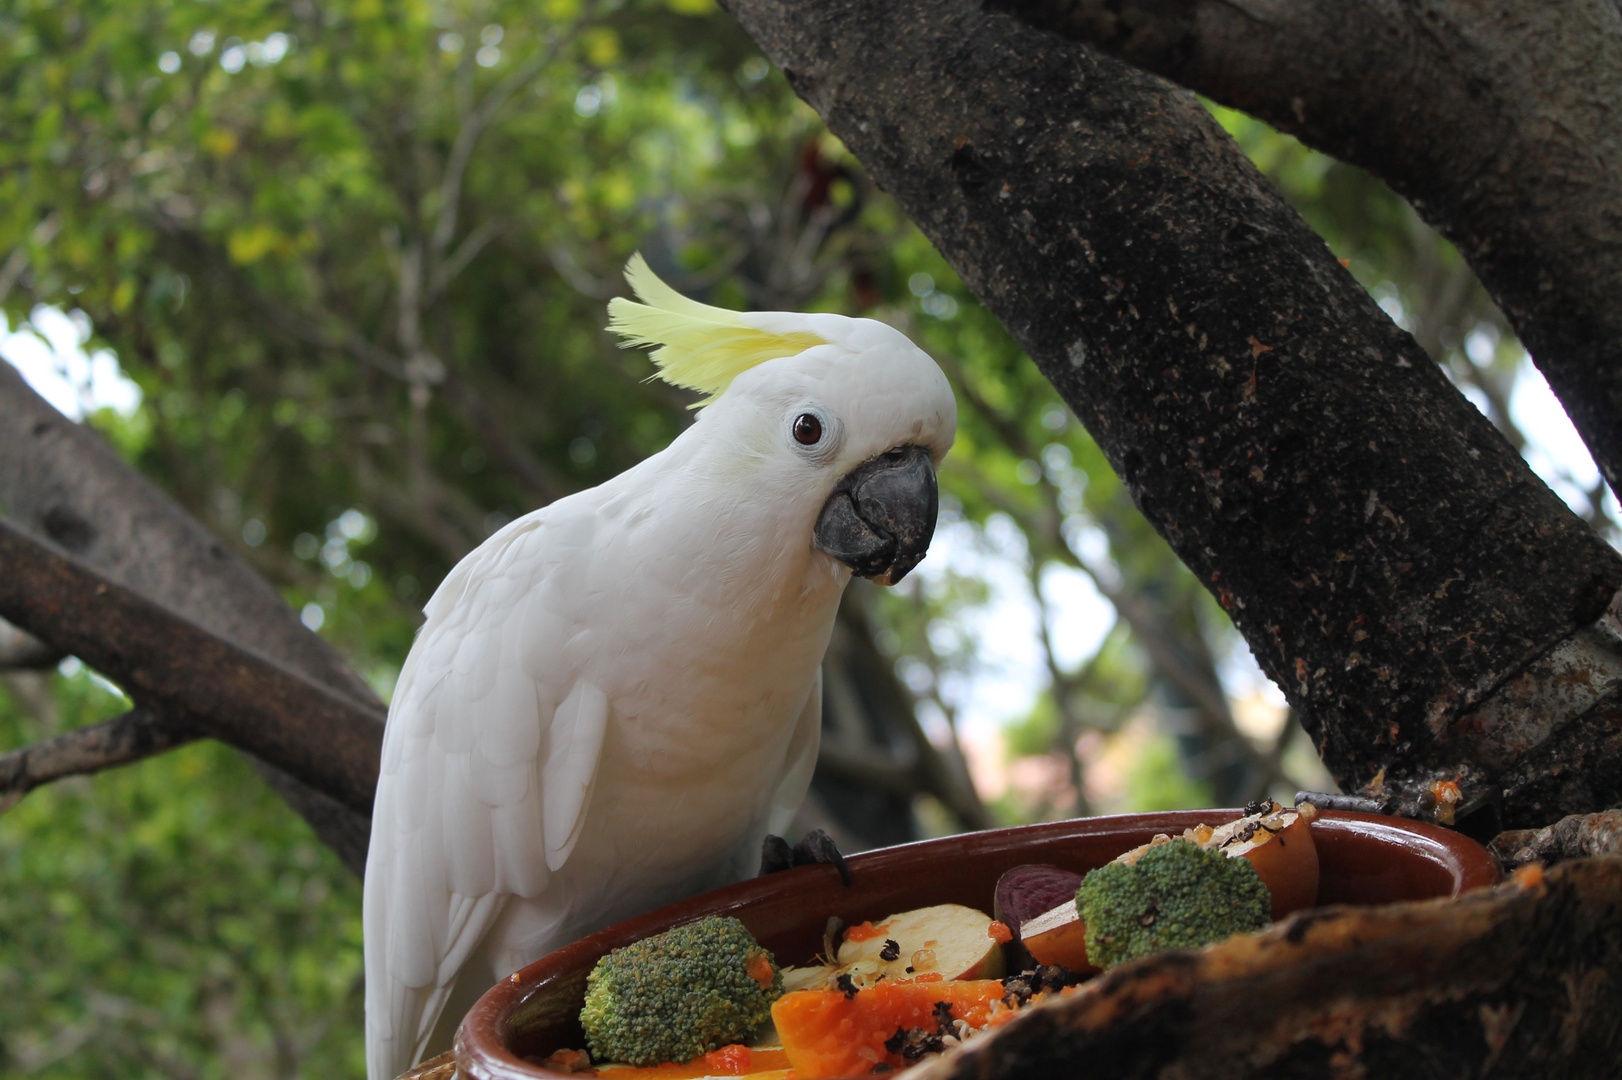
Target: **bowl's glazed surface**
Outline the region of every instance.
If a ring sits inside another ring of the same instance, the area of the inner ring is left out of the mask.
[[[832,866],[803,867],[716,890],[608,928],[535,962],[496,985],[477,1002],[458,1030],[456,1056],[462,1074],[481,1080],[533,1080],[557,1076],[533,1063],[559,1048],[584,1046],[577,1020],[587,974],[603,954],[644,937],[711,913],[738,917],[781,963],[803,964],[820,950],[828,917],[837,916],[849,925],[932,904],[956,903],[990,912],[995,884],[1004,871],[1024,863],[1054,863],[1082,873],[1161,833],[1175,834],[1198,823],[1217,824],[1241,815],[1238,810],[1198,810],[1080,819],[960,835],[868,852],[848,859],[853,884],[847,889]],[[1319,904],[1378,904],[1449,896],[1499,880],[1499,866],[1480,845],[1456,832],[1408,820],[1326,811],[1312,826],[1320,864]]]

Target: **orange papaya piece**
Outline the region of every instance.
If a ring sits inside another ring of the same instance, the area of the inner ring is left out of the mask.
[[[956,1038],[958,1020],[974,1028],[984,1027],[1002,1006],[1005,990],[1000,980],[918,981],[888,980],[851,992],[836,990],[800,990],[782,996],[773,1006],[773,1021],[797,1080],[817,1080],[868,1075],[881,1063],[895,1070],[907,1068],[925,1054],[942,1048]]]

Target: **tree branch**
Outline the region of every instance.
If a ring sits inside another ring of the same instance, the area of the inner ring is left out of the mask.
[[[154,225],[162,234],[182,247],[186,255],[199,263],[195,271],[227,279],[232,293],[248,300],[263,317],[267,330],[290,342],[346,353],[359,362],[399,381],[407,381],[406,365],[401,358],[375,344],[355,327],[350,320],[315,301],[306,309],[296,311],[262,289],[201,232],[191,227],[178,227],[159,217]]]
[[[1622,810],[1610,810],[1591,814],[1569,816],[1552,825],[1539,830],[1520,830],[1502,833],[1493,839],[1490,848],[1508,871],[1533,862],[1540,862],[1549,866],[1572,859],[1596,856],[1622,856]]]
[[[1153,603],[1123,587],[1073,549],[1062,534],[1056,491],[1045,476],[1039,482],[1047,505],[1043,514],[1032,514],[965,462],[957,461],[951,467],[969,477],[986,500],[1017,521],[1027,535],[1039,541],[1049,554],[1085,574],[1128,626],[1160,675],[1178,688],[1217,727],[1233,728],[1222,686],[1203,676],[1198,666],[1187,657]],[[990,424],[1013,452],[1032,459],[1038,456],[1025,431],[995,408],[962,377],[962,369],[952,358],[941,357],[941,364],[956,375],[955,385],[965,401]]]
[[[1207,655],[1192,657],[1157,604],[1114,581],[1075,550],[1063,533],[1058,489],[1044,472],[1038,483],[1045,505],[1042,513],[1030,513],[976,472],[972,477],[982,496],[1017,520],[1028,537],[1045,550],[1032,552],[1029,581],[1039,608],[1041,637],[1062,722],[1072,728],[1078,722],[1062,696],[1067,680],[1057,668],[1049,632],[1047,608],[1038,573],[1043,553],[1085,573],[1144,649],[1156,674],[1189,700],[1213,743],[1237,749],[1251,768],[1260,795],[1276,779],[1284,778],[1276,758],[1261,753],[1236,727],[1225,689]],[[988,423],[1013,453],[1034,460],[1040,456],[1027,431],[980,393],[955,357],[940,356],[940,363],[952,376],[962,398],[976,414]],[[1066,748],[1077,784],[1078,800],[1084,799],[1080,769],[1072,746]]]
[[[1622,219],[1614,210],[1622,201],[1622,23],[1615,0],[1575,0],[1527,5],[1510,0],[1381,0],[1365,3],[1317,0],[991,0],[990,5],[1104,50],[1233,107],[1244,109],[1311,146],[1378,174],[1456,245],[1506,315],[1568,412],[1614,491],[1622,487],[1622,319]]]
[[[1105,644],[1119,623],[1113,624],[1100,641],[1099,649],[1088,659],[1080,672],[1073,677],[1063,671],[1057,657],[1051,630],[1052,612],[1042,585],[1039,560],[1033,557],[1027,568],[1028,584],[1036,603],[1039,638],[1050,681],[1050,691],[1058,719],[1055,743],[1065,762],[1073,790],[1072,805],[1064,810],[1067,817],[1090,817],[1093,812],[1087,791],[1085,768],[1076,750],[1076,744],[1085,726],[1077,708],[1076,695],[1096,674]]]
[[[9,364],[0,363],[0,502],[12,522],[58,544],[124,586],[150,598],[209,631],[359,701],[376,702],[375,694],[330,645],[306,628],[277,592],[172,500],[129,466],[90,428],[69,421],[32,391]],[[369,831],[368,819],[260,762],[259,771],[356,873],[364,867]]]
[[[910,799],[929,790],[914,765],[899,763],[892,759],[875,753],[870,747],[851,747],[826,739],[819,747],[817,770],[826,770],[833,775],[866,788],[884,791]]]
[[[375,705],[341,694],[228,641],[99,574],[82,561],[0,519],[0,616],[79,658],[119,684],[138,704],[249,752],[360,814],[369,814],[381,755],[383,712]]]
[[[624,286],[617,277],[599,277],[581,265],[574,253],[565,243],[553,243],[546,248],[546,255],[551,266],[568,284],[583,295],[600,300],[606,300],[623,294]]]
[[[1351,790],[1379,778],[1413,791],[1462,775],[1471,799],[1501,799],[1507,823],[1541,824],[1593,797],[1622,797],[1622,746],[1593,749],[1593,788],[1555,795],[1555,806],[1527,796],[1565,732],[1541,731],[1542,744],[1519,743],[1507,716],[1466,729],[1468,713],[1501,685],[1600,616],[1622,582],[1622,559],[1561,503],[1414,342],[1390,320],[1192,96],[1114,59],[982,9],[977,2],[721,0],[1021,345],[1089,430],[1143,513],[1234,619],[1261,665],[1297,709],[1338,783]],[[1598,739],[1599,716],[1568,719],[1574,734]]]
[[[1021,507],[996,486],[960,462],[954,468],[968,476],[979,487],[981,496],[1018,521],[1028,537],[1043,549],[1041,553],[1086,574],[1145,653],[1156,675],[1188,701],[1215,743],[1238,753],[1253,770],[1259,795],[1275,780],[1287,780],[1276,759],[1262,752],[1238,730],[1222,684],[1202,645],[1195,644],[1201,654],[1195,657],[1172,626],[1162,606],[1148,597],[1125,587],[1076,551],[1061,534],[1056,513],[1032,514]],[[1045,478],[1040,483],[1045,488],[1052,488]],[[967,392],[964,399],[974,401]]]
[[[549,503],[574,491],[574,485],[510,433],[507,422],[490,403],[490,397],[455,370],[446,370],[442,398],[467,424],[491,458],[508,471],[517,482],[528,491],[539,506]]]
[[[566,495],[573,489],[509,433],[507,424],[488,403],[487,396],[423,346],[420,326],[404,317],[406,312],[419,310],[419,271],[407,265],[411,250],[393,252],[401,262],[401,337],[411,336],[415,350],[406,360],[375,343],[350,320],[317,303],[303,311],[292,310],[260,290],[199,235],[172,229],[170,233],[186,241],[192,253],[206,261],[210,272],[232,275],[235,289],[250,298],[274,332],[291,341],[346,353],[357,361],[397,381],[410,385],[415,380],[441,385],[445,399],[466,422],[489,456],[512,474],[515,478],[541,505]],[[467,236],[452,259],[453,273],[460,270],[495,231],[480,228]],[[447,545],[442,537],[435,539],[444,550],[465,553],[467,546],[460,541]]]
[[[62,659],[64,654],[7,622],[0,619],[0,671],[17,670],[40,670],[52,667]]]
[[[0,814],[38,786],[69,776],[87,774],[141,760],[195,740],[199,733],[180,724],[172,723],[150,709],[139,707],[103,722],[74,730],[0,756]]]
[[[858,707],[882,716],[905,735],[913,753],[912,761],[898,768],[892,761],[860,764],[864,746],[840,746],[835,739],[826,740],[819,754],[818,769],[826,766],[864,784],[908,794],[930,793],[969,831],[991,827],[992,821],[971,780],[953,729],[950,744],[944,749],[933,744],[919,721],[914,700],[896,677],[894,664],[877,649],[865,614],[866,595],[852,588],[840,606],[835,644],[830,648],[829,660],[860,686],[863,700]],[[865,756],[874,758],[874,748],[868,743]]]
[[[434,270],[425,295],[425,302],[431,302],[444,291],[454,279],[500,231],[501,225],[493,219],[484,222],[470,231],[456,247]]]
[[[439,206],[431,241],[429,265],[430,279],[448,281],[451,275],[441,274],[441,267],[455,235],[461,188],[476,144],[492,120],[513,94],[542,72],[566,42],[573,39],[577,27],[568,32],[557,34],[491,88],[477,105],[466,111],[446,164],[438,194]]]

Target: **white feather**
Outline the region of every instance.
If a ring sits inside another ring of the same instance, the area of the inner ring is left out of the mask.
[[[599,757],[609,715],[609,704],[603,692],[589,681],[578,682],[555,714],[542,778],[545,827],[545,862],[554,872],[563,866],[580,838],[584,808],[596,781]]]

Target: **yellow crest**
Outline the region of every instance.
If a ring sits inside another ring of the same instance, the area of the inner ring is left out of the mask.
[[[739,374],[767,360],[792,355],[827,342],[818,335],[807,332],[779,334],[748,327],[738,312],[701,303],[683,296],[659,278],[638,252],[629,261],[624,274],[641,303],[618,297],[609,301],[609,330],[623,337],[623,348],[655,346],[651,357],[658,369],[656,376],[674,385],[707,394],[694,408],[713,403]]]

